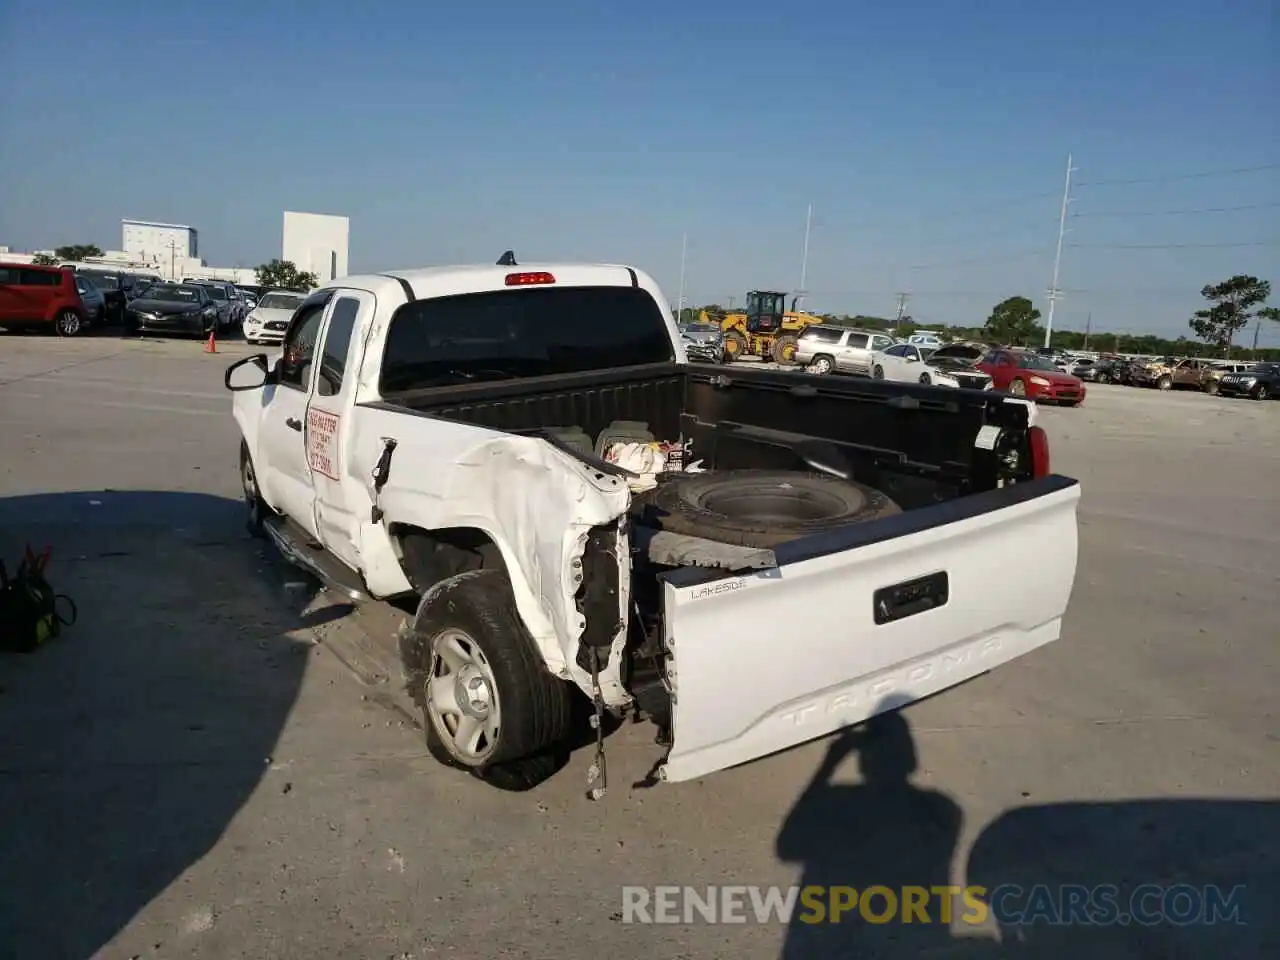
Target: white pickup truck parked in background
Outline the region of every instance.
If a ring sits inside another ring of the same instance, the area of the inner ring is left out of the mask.
[[[1076,572],[1078,484],[1049,471],[1047,439],[1023,405],[989,392],[745,369],[726,374],[687,362],[666,299],[648,275],[623,265],[517,265],[509,252],[497,265],[446,267],[336,279],[310,294],[291,318],[280,356],[240,359],[225,374],[242,436],[241,470],[251,529],[354,598],[419,597],[400,649],[408,691],[423,711],[432,754],[504,788],[532,786],[562,765],[580,702],[596,721],[630,712],[655,720],[665,749],[655,779],[686,780],[816,738],[973,677],[1057,638]],[[604,774],[600,739],[592,776]]]

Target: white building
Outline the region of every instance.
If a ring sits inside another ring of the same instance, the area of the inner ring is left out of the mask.
[[[285,211],[283,217],[282,259],[293,263],[299,271],[314,273],[320,283],[348,274],[349,217]]]
[[[122,251],[129,256],[143,262],[169,262],[175,265],[178,260],[199,260],[198,233],[196,229],[188,225],[124,219],[122,223]]]

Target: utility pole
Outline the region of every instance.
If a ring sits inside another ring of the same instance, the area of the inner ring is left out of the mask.
[[[807,292],[807,265],[809,253],[813,206],[810,202],[807,209],[806,224],[804,238],[800,282],[796,304],[797,310],[802,303]]]
[[[1091,328],[1091,310],[1087,316],[1086,328],[1083,348],[1086,352],[1089,348],[1089,343]]]
[[[1051,343],[1055,305],[1061,294],[1059,287],[1060,266],[1067,219],[1068,208],[1070,201],[1071,176],[1075,169],[1072,165],[1072,155],[1068,154],[1064,190],[1061,206],[1059,230],[1057,240],[1051,285],[1048,294],[1049,304],[1044,345],[1047,349]]]
[[[676,317],[678,323],[682,317],[682,312],[684,307],[687,251],[687,233],[682,236],[682,248],[680,269],[679,295],[676,310]]]
[[[896,295],[897,299],[896,313],[894,325],[894,330],[895,334],[902,322],[905,312],[906,305],[909,299],[909,294],[905,292],[901,292]]]
[[[1252,353],[1253,359],[1256,359],[1261,322],[1261,318],[1257,318],[1255,325],[1255,330],[1252,345]]]

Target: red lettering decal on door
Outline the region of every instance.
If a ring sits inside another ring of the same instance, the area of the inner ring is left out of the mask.
[[[338,416],[323,410],[310,408],[307,417],[307,451],[308,463],[313,471],[331,480],[338,480],[338,428],[340,420]]]

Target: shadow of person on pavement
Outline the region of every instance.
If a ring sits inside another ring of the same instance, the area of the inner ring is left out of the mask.
[[[1280,956],[1280,918],[1273,909],[1280,891],[1280,801],[1170,799],[1061,803],[1019,808],[1004,813],[985,827],[969,852],[964,882],[986,888],[985,899],[998,923],[1001,957],[1076,960],[1083,957],[1218,957],[1229,960]]]
[[[950,883],[950,866],[962,824],[961,808],[945,794],[915,786],[910,779],[917,769],[917,757],[909,725],[893,700],[880,704],[883,711],[863,725],[846,730],[832,741],[824,760],[782,826],[775,845],[779,860],[803,864],[801,887],[822,886],[821,901],[828,907],[823,917],[806,908],[804,897],[797,903],[782,952],[784,960],[876,956],[920,956],[932,948],[950,945],[950,932],[931,902],[928,922],[902,923],[900,898],[904,887],[944,886]],[[843,760],[857,754],[861,783],[833,783],[832,779]],[[853,888],[858,900],[835,921],[829,906],[841,893],[832,888]],[[867,898],[868,887],[887,888],[889,901],[883,892]]]
[[[0,881],[0,955],[79,960],[99,952],[136,914],[211,850],[270,770],[273,750],[298,694],[313,643],[292,632],[310,624],[297,610],[307,595],[286,600],[265,550],[244,531],[242,503],[201,494],[148,492],[58,494],[0,499],[0,555],[12,566],[28,543],[38,552],[52,546],[48,576],[55,589],[71,596],[79,609],[76,623],[31,653],[0,656]]]

